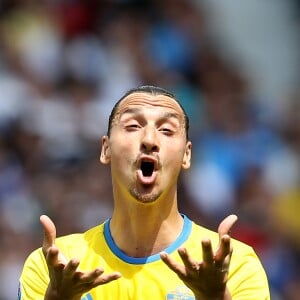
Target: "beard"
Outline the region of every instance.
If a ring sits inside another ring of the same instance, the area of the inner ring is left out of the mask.
[[[138,202],[143,203],[152,203],[154,202],[161,196],[162,192],[155,192],[149,191],[150,192],[145,191],[147,190],[141,191],[135,186],[132,186],[129,190],[130,193],[132,197],[136,199]],[[147,189],[146,187],[145,189]]]

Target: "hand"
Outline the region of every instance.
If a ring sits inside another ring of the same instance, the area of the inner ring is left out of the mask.
[[[40,220],[44,230],[44,237],[42,249],[45,256],[49,271],[50,281],[46,294],[45,299],[50,300],[76,300],[81,298],[81,295],[87,292],[96,286],[101,285],[120,278],[121,274],[117,272],[105,275],[103,268],[99,267],[92,271],[88,272],[83,272],[78,269],[80,261],[77,259],[72,259],[68,261],[64,255],[59,250],[55,244],[56,234],[56,227],[50,218],[44,215],[41,215]]]
[[[196,299],[215,300],[227,300],[231,299],[230,294],[226,287],[228,272],[232,251],[229,234],[232,227],[237,220],[237,216],[233,215],[230,215],[221,222],[218,229],[219,237],[219,244],[218,249],[214,252],[212,248],[211,241],[207,239],[202,240],[203,257],[203,261],[199,262],[192,259],[185,248],[179,248],[178,252],[183,262],[183,265],[178,263],[170,257],[167,253],[163,252],[161,254],[161,258],[171,270],[173,270],[179,277],[193,292],[196,298]]]

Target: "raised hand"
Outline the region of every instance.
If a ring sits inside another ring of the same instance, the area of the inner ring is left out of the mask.
[[[44,237],[42,249],[45,256],[49,271],[50,281],[45,297],[45,300],[76,300],[80,299],[82,295],[98,285],[104,284],[117,279],[120,278],[121,274],[117,272],[109,274],[103,274],[104,272],[103,268],[99,267],[89,272],[83,272],[78,269],[79,263],[80,263],[78,259],[74,259],[68,260],[59,250],[55,244],[56,234],[56,229],[54,224],[50,218],[44,215],[41,215],[40,220],[44,230]]]
[[[185,248],[179,248],[178,252],[183,262],[183,265],[178,263],[170,257],[167,253],[163,252],[161,254],[161,258],[171,270],[173,270],[179,277],[193,292],[196,298],[196,299],[209,300],[230,300],[231,298],[230,294],[226,287],[228,272],[232,251],[229,234],[232,227],[237,220],[237,216],[233,215],[230,215],[221,222],[218,228],[219,238],[219,245],[215,253],[212,248],[211,241],[208,239],[202,239],[203,260],[199,262],[193,259]]]

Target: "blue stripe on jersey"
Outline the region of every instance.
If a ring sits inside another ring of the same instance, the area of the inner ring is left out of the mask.
[[[109,247],[114,254],[122,260],[128,263],[133,264],[143,264],[153,262],[161,259],[159,253],[146,257],[139,258],[131,257],[127,255],[118,248],[113,239],[111,235],[110,226],[110,219],[105,222],[104,227],[104,236]],[[179,248],[188,238],[191,232],[192,226],[192,221],[186,216],[182,214],[184,221],[183,228],[178,238],[168,247],[164,251],[169,254]]]
[[[18,300],[21,300],[21,284],[19,281],[18,290]]]
[[[90,294],[86,294],[88,295],[84,295],[86,296],[80,300],[93,300]]]

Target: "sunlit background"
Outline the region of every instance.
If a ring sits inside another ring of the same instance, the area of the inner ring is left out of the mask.
[[[113,210],[109,169],[98,162],[101,136],[105,133],[109,113],[114,103],[128,89],[143,84],[159,85],[174,92],[181,100],[191,119],[191,138],[193,142],[193,167],[180,178],[179,199],[181,210],[196,221],[215,230],[222,217],[233,212],[239,215],[239,222],[233,231],[233,236],[252,245],[260,257],[268,274],[273,300],[297,300],[300,294],[300,139],[299,65],[300,11],[299,1],[283,0],[266,1],[204,0],[149,0],[145,1],[115,0],[0,0],[0,300],[16,300],[18,280],[25,258],[33,249],[41,245],[42,237],[39,214],[48,214],[56,223],[59,235],[82,231],[107,219]]]

